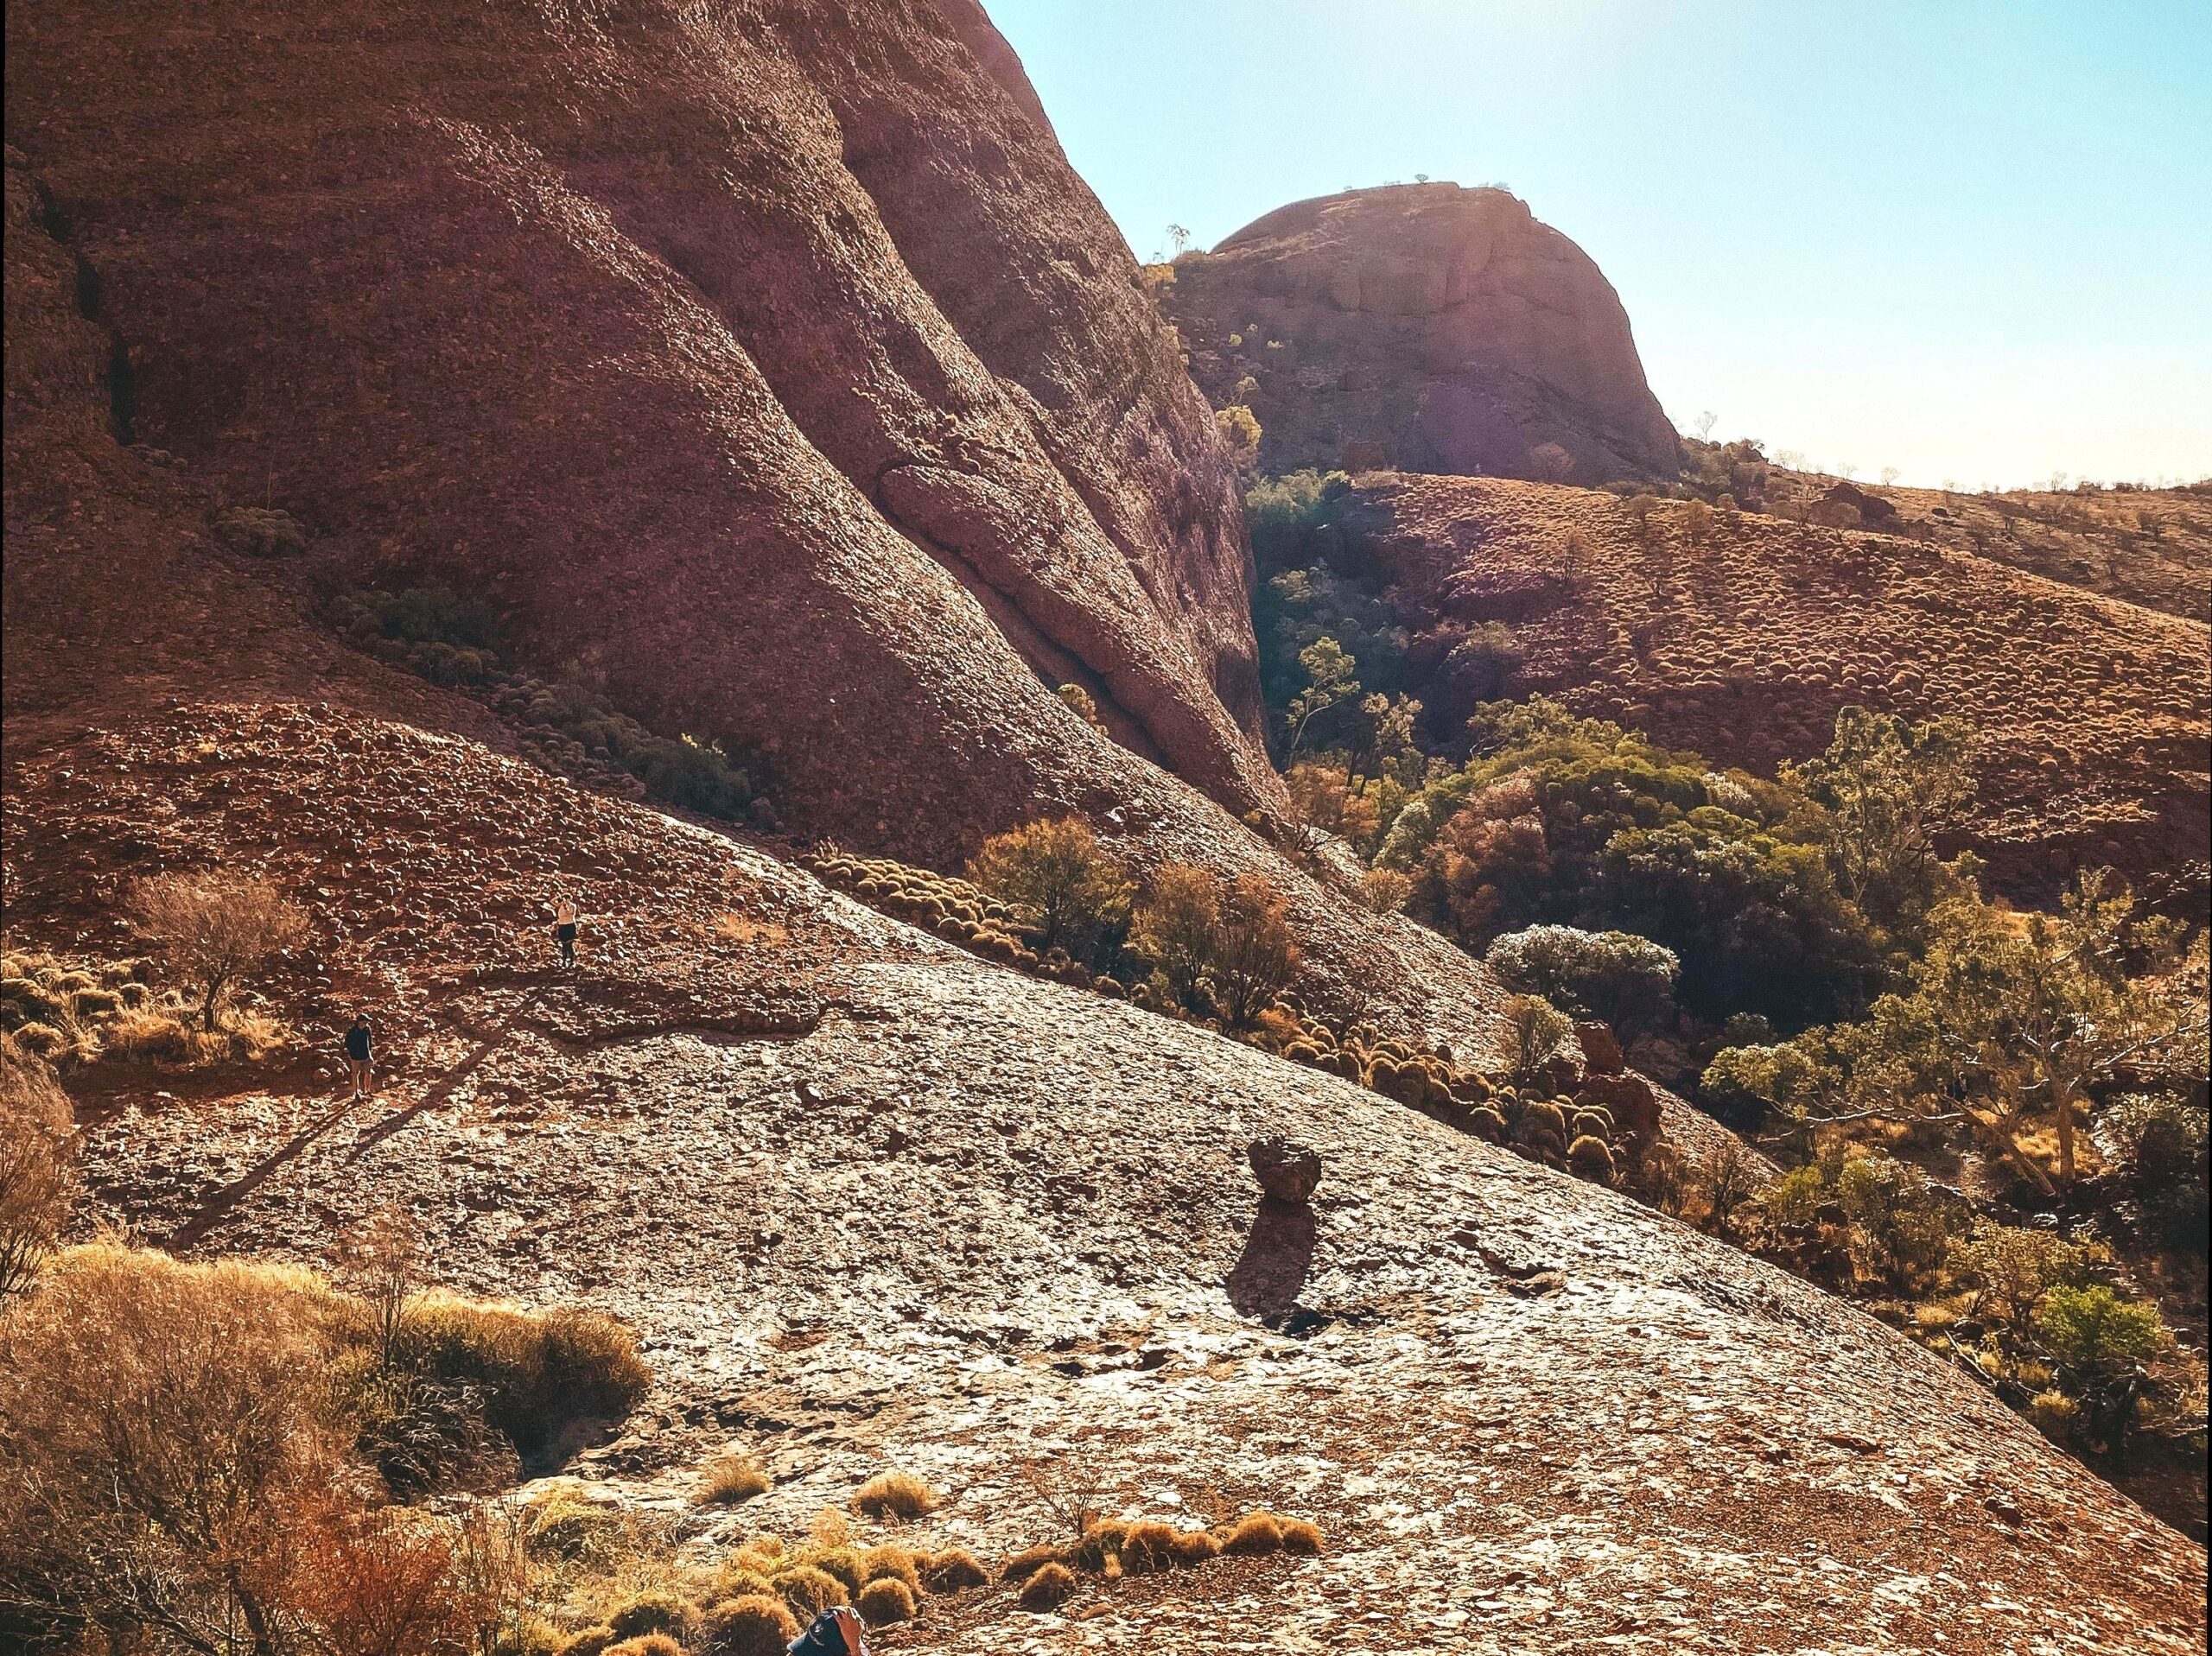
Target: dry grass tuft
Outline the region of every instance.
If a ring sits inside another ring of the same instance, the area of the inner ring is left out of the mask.
[[[916,1594],[901,1580],[887,1577],[871,1582],[860,1595],[856,1606],[863,1620],[871,1626],[885,1626],[912,1620],[916,1613]]]
[[[1063,1563],[1061,1549],[1040,1544],[1027,1549],[1009,1558],[1002,1568],[1001,1578],[1011,1582],[1021,1581],[1047,1565]]]
[[[922,1569],[922,1577],[929,1591],[944,1595],[988,1584],[990,1576],[973,1553],[959,1547],[934,1554]]]
[[[43,1063],[10,1053],[0,1055],[0,1298],[28,1285],[52,1251],[63,1227],[77,1183],[73,1109]]]
[[[607,1648],[607,1656],[683,1656],[683,1647],[677,1640],[666,1634],[653,1633],[623,1640]]]
[[[715,1605],[708,1612],[702,1627],[701,1647],[711,1656],[783,1656],[787,1645],[799,1633],[799,1623],[780,1599],[769,1594],[745,1594]]]
[[[605,1619],[619,1640],[630,1640],[652,1634],[664,1634],[681,1640],[687,1639],[699,1621],[698,1608],[690,1601],[667,1589],[655,1589],[641,1594]]]
[[[888,1545],[872,1547],[861,1555],[860,1563],[863,1581],[869,1583],[887,1578],[898,1580],[912,1592],[919,1594],[922,1589],[917,1554],[908,1549]]]
[[[1077,1582],[1074,1573],[1065,1564],[1057,1562],[1046,1562],[1031,1572],[1022,1584],[1018,1596],[1019,1602],[1023,1608],[1033,1611],[1045,1611],[1055,1608],[1065,1602],[1075,1591]]]
[[[832,1577],[842,1584],[849,1595],[857,1595],[868,1580],[859,1550],[845,1545],[810,1546],[788,1561],[783,1568],[811,1567]]]
[[[1256,1512],[1246,1515],[1233,1526],[1223,1539],[1223,1552],[1233,1556],[1258,1556],[1274,1552],[1281,1549],[1283,1542],[1281,1523],[1272,1513]]]
[[[810,1618],[823,1609],[849,1603],[850,1593],[845,1583],[823,1570],[809,1564],[798,1564],[783,1570],[773,1578],[772,1586],[793,1612],[803,1619]]]
[[[1182,1532],[1176,1535],[1174,1546],[1176,1563],[1187,1567],[1210,1561],[1219,1557],[1224,1550],[1221,1539],[1207,1531]]]
[[[734,1505],[768,1492],[773,1482],[755,1456],[741,1453],[728,1453],[716,1458],[706,1467],[695,1500],[702,1505]]]
[[[1299,1556],[1310,1557],[1319,1556],[1325,1549],[1325,1538],[1319,1526],[1307,1520],[1281,1520],[1281,1524],[1282,1551]]]
[[[943,1503],[941,1495],[924,1481],[903,1472],[886,1472],[868,1480],[853,1497],[854,1508],[867,1515],[881,1519],[913,1520],[934,1511]]]
[[[1177,1563],[1179,1534],[1172,1526],[1155,1520],[1144,1520],[1128,1526],[1118,1551],[1124,1571],[1132,1575],[1158,1572]]]

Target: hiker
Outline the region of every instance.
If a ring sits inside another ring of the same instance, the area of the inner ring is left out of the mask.
[[[858,1615],[848,1606],[840,1606],[821,1611],[813,1622],[786,1646],[786,1656],[868,1656]]]
[[[575,962],[575,947],[578,927],[578,910],[573,900],[564,895],[557,902],[555,908],[555,936],[560,950],[563,967],[573,968]]]
[[[343,1039],[352,1087],[352,1098],[356,1101],[372,1095],[372,1025],[364,1012],[358,1012],[352,1025],[346,1031]]]

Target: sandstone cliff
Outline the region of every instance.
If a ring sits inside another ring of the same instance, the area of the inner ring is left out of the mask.
[[[10,9],[9,133],[48,192],[128,371],[114,389],[130,436],[182,457],[232,498],[287,509],[315,532],[319,556],[360,580],[442,579],[495,602],[514,647],[541,666],[595,676],[626,709],[667,730],[728,737],[768,757],[795,822],[943,859],[1117,763],[1050,695],[1065,680],[1090,687],[1115,735],[1240,812],[1281,804],[1259,744],[1245,555],[1232,473],[1117,234],[1061,155],[1015,65],[971,5],[688,7],[648,1],[588,11],[357,0],[333,7],[25,0]]]
[[[1576,482],[1674,473],[1680,460],[1676,435],[1646,384],[1621,301],[1591,259],[1507,192],[1437,183],[1356,191],[1287,206],[1245,227],[1210,252],[1180,258],[1161,299],[1185,339],[1194,375],[1216,405],[1248,403],[1262,425],[1262,465],[1276,473],[1306,466],[1530,477],[1544,473],[1531,451],[1552,443],[1567,451]]]

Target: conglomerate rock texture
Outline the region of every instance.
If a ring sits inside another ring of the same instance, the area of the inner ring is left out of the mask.
[[[512,647],[539,668],[593,676],[625,709],[663,728],[736,739],[777,775],[788,820],[941,860],[1025,815],[1036,797],[1107,781],[1113,746],[1054,702],[1053,684],[1084,683],[1116,736],[1240,813],[1283,803],[1261,749],[1245,551],[1232,467],[1115,230],[1062,155],[1015,63],[970,0],[906,0],[858,9],[779,0],[703,7],[650,0],[600,6],[355,0],[303,8],[277,0],[18,0],[9,8],[8,128],[82,272],[81,300],[115,339],[114,410],[131,438],[182,458],[232,500],[284,509],[308,525],[321,564],[364,584],[442,581],[494,605]]]
[[[1265,216],[1205,253],[1181,257],[1160,296],[1191,351],[1192,374],[1217,406],[1246,403],[1262,423],[1263,469],[1391,466],[1411,472],[1526,477],[1560,474],[1583,483],[1675,473],[1681,461],[1678,437],[1647,384],[1620,299],[1588,256],[1505,190],[1432,183],[1359,190],[1293,204]],[[1531,452],[1550,443],[1567,452],[1572,469],[1547,474]]]
[[[1500,694],[1549,693],[1577,709],[1647,730],[1659,740],[1763,772],[1822,751],[1842,705],[1965,720],[1978,733],[1980,803],[1961,829],[2005,889],[2048,900],[2073,868],[2104,862],[2156,887],[2205,855],[2212,822],[2212,638],[2203,623],[2083,590],[1929,540],[1821,527],[1758,514],[1720,512],[1698,529],[1682,503],[1660,503],[1641,531],[1625,504],[1610,493],[1503,480],[1376,476],[1363,479],[1350,515],[1415,631],[1504,624],[1520,658]]]

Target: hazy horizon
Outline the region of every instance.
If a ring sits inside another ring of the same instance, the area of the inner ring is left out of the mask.
[[[2137,3],[2085,12],[2056,5],[1689,5],[1566,0],[1536,12],[1479,0],[1380,0],[1357,8],[1317,0],[1127,0],[1109,9],[1065,0],[985,0],[991,16],[1021,57],[1070,156],[1143,259],[1168,250],[1171,223],[1205,248],[1287,201],[1417,177],[1509,187],[1591,255],[1622,295],[1652,388],[1679,427],[1712,409],[1716,437],[1754,436],[1822,470],[1897,468],[1906,485],[2014,487],[2075,480],[2190,480],[2212,474],[2212,26],[2202,5]]]

